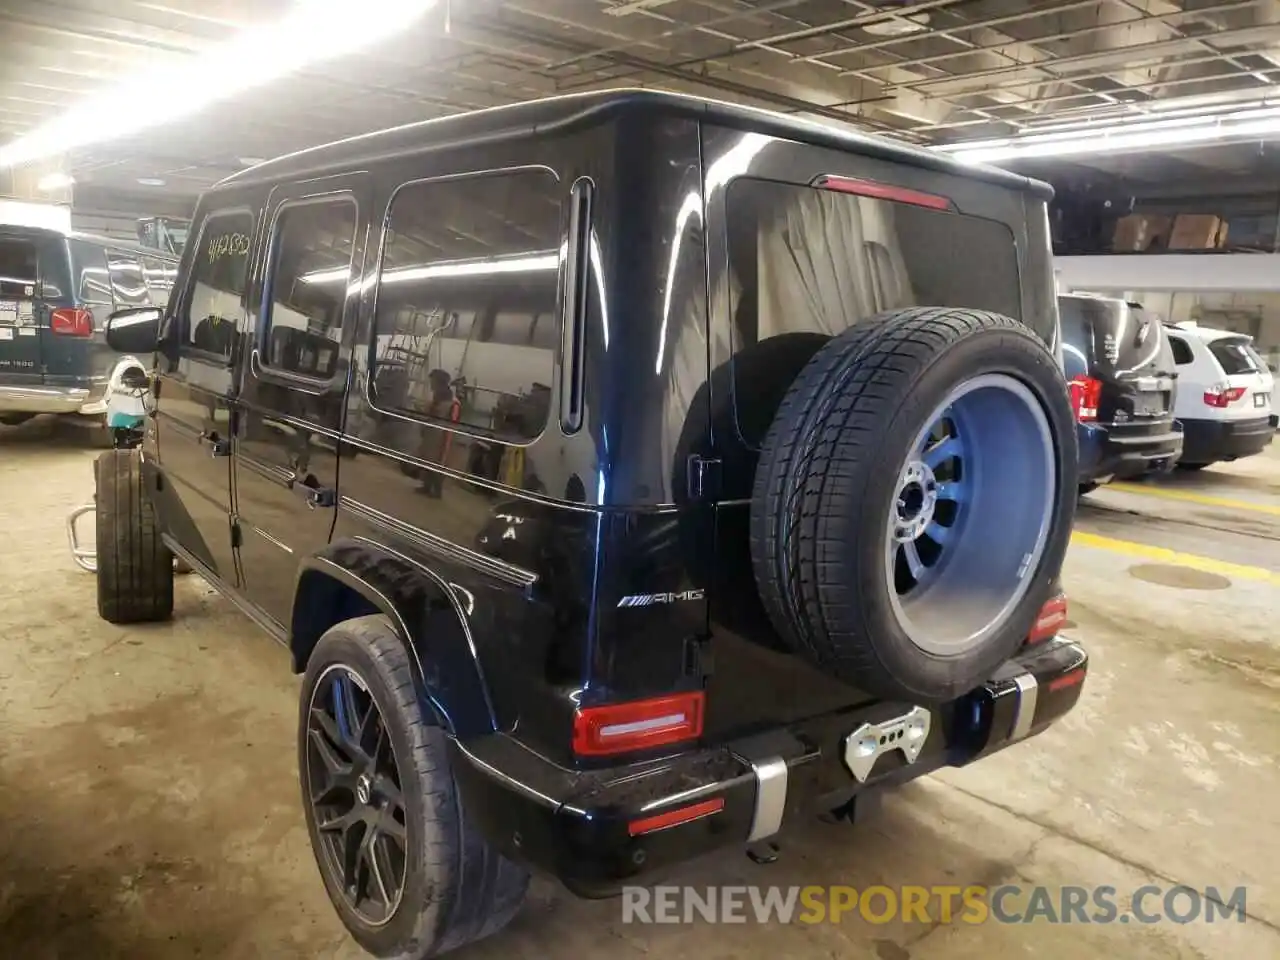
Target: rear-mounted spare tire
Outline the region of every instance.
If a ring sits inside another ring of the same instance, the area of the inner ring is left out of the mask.
[[[776,628],[797,652],[844,680],[875,696],[919,702],[949,700],[977,686],[1017,649],[1027,635],[1065,556],[1076,501],[1077,455],[1074,422],[1063,377],[1050,350],[1026,326],[1006,316],[973,310],[919,307],[882,314],[844,332],[819,349],[788,390],[763,443],[751,506],[751,558],[762,600]]]

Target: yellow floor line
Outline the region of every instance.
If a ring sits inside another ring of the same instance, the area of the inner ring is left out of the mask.
[[[1210,506],[1244,510],[1280,516],[1280,506],[1247,501],[1155,486],[1154,484],[1136,484],[1124,482],[1112,482],[1101,489],[1158,497]]]
[[[1177,565],[1236,579],[1264,582],[1280,585],[1280,573],[1265,568],[1223,561],[1150,545],[1121,540],[1077,530],[1072,533],[1071,545],[1096,548],[1138,559]]]

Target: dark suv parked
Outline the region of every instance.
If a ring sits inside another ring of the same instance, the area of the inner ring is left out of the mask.
[[[1076,428],[1056,355],[1057,317],[1046,227],[1047,187],[1007,173],[957,165],[931,153],[748,109],[647,92],[610,92],[531,103],[389,130],[286,156],[232,177],[201,198],[168,310],[118,313],[109,330],[118,347],[156,350],[156,408],[139,450],[112,451],[97,463],[99,609],[112,622],[164,619],[172,613],[172,551],[290,649],[302,682],[297,754],[308,825],[325,888],[354,938],[377,956],[421,958],[497,931],[520,905],[530,869],[547,872],[581,895],[607,895],[712,849],[761,845],[813,810],[852,819],[861,797],[944,766],[967,764],[1041,731],[1076,704],[1088,661],[1081,647],[1056,635],[1066,616],[1058,581],[1076,501]]]
[[[1183,426],[1174,419],[1177,374],[1168,335],[1159,319],[1147,315],[1140,304],[1092,295],[1064,295],[1059,298],[1063,364],[1078,425],[1080,460],[1079,477],[1082,493],[1114,479],[1134,478],[1172,470],[1183,450]]]

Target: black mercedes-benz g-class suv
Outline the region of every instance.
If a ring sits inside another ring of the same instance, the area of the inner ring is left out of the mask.
[[[498,930],[517,910],[533,869],[586,896],[607,895],[712,849],[763,845],[813,810],[851,819],[861,797],[946,765],[963,765],[1041,731],[1076,704],[1088,661],[1081,647],[1056,635],[1066,616],[1058,581],[1076,501],[1076,430],[1058,355],[1057,315],[1042,184],[854,133],[677,95],[618,91],[546,100],[397,128],[277,158],[227,179],[201,198],[168,308],[117,312],[108,330],[116,348],[155,354],[154,408],[139,449],[106,453],[96,465],[99,611],[113,623],[163,619],[173,612],[172,552],[290,649],[302,680],[297,756],[307,822],[325,888],[354,938],[378,957],[431,956]]]

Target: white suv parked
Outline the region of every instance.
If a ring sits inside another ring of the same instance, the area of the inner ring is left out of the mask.
[[[1196,469],[1218,462],[1257,454],[1270,443],[1276,431],[1271,419],[1274,378],[1246,334],[1197,326],[1173,326],[1166,328],[1179,376],[1174,415],[1184,426],[1184,447],[1179,466]]]

